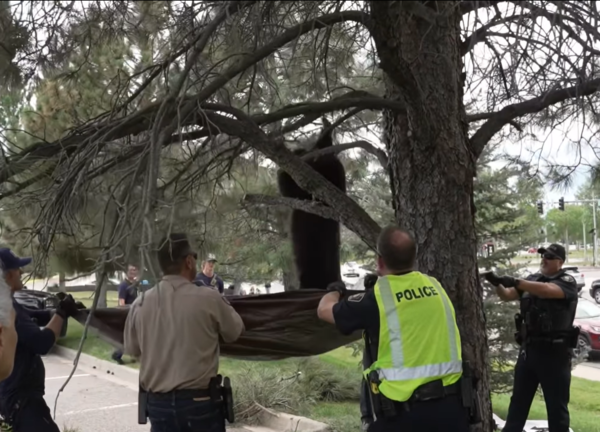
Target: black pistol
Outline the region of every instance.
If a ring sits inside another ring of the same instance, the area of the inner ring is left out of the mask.
[[[138,424],[147,424],[147,410],[148,394],[140,385],[138,396]]]
[[[225,419],[231,424],[235,423],[233,393],[229,377],[224,377],[223,380],[222,390],[222,394],[224,409]]]
[[[460,383],[461,392],[461,396],[463,407],[467,409],[469,414],[469,420],[470,424],[477,424],[482,421],[480,405],[476,389],[476,382],[471,369],[469,362],[463,360],[463,372]]]

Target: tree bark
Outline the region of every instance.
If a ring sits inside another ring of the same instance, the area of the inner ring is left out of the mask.
[[[384,111],[384,137],[389,157],[389,173],[397,222],[414,235],[418,248],[417,263],[420,271],[438,278],[448,293],[454,305],[463,346],[463,358],[470,361],[479,380],[478,391],[483,411],[484,422],[472,430],[492,431],[492,422],[488,362],[488,348],[481,285],[478,279],[477,260],[477,241],[474,222],[473,190],[476,171],[476,159],[468,144],[466,114],[463,99],[462,60],[460,53],[460,12],[454,2],[430,2],[445,19],[433,25],[410,14],[401,2],[371,2],[373,21],[373,35],[386,79],[386,97],[405,103],[406,112]]]

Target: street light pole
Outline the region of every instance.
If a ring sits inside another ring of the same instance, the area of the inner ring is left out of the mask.
[[[597,224],[596,209],[596,205],[595,194],[593,194],[593,221],[594,225],[593,242],[593,266],[595,267],[597,263]]]
[[[584,258],[584,262],[588,261],[587,260],[587,248],[586,237],[585,220],[582,220],[582,224],[583,242]]]

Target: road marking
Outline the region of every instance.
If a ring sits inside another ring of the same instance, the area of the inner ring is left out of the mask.
[[[68,376],[61,376],[57,377],[51,377],[45,379],[47,380],[51,380],[66,379],[70,377]],[[84,377],[91,376],[90,374],[76,374],[71,377],[73,378]]]
[[[137,401],[136,403],[132,403],[116,405],[108,406],[104,407],[87,409],[83,410],[60,413],[59,414],[65,416],[86,413],[110,410],[122,408],[129,407],[137,406],[138,405]]]

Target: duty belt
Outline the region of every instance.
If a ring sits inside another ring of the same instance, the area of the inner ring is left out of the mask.
[[[168,392],[160,393],[148,392],[148,398],[152,400],[156,400],[181,399],[179,400],[190,399],[203,398],[210,397],[211,395],[210,389],[179,389]]]
[[[442,380],[436,380],[420,386],[416,389],[408,400],[404,402],[397,402],[397,404],[403,405],[408,403],[409,404],[444,398],[448,396],[458,394],[460,390],[460,385],[458,382],[448,386],[443,386]]]

